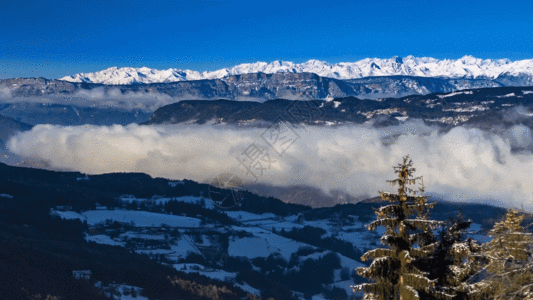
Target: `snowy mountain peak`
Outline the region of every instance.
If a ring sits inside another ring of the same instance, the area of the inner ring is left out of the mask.
[[[397,75],[431,77],[460,78],[496,78],[501,75],[526,75],[533,76],[533,59],[512,62],[508,59],[501,59],[495,60],[487,59],[483,60],[466,54],[461,59],[453,60],[446,59],[440,60],[429,57],[420,57],[408,56],[404,58],[397,56],[388,59],[368,58],[355,62],[347,62],[332,64],[318,60],[311,60],[298,64],[288,61],[278,60],[270,63],[262,62],[240,64],[234,67],[202,72],[191,70],[172,69],[162,70],[153,69],[145,67],[137,68],[126,67],[122,68],[112,67],[101,71],[90,73],[81,73],[61,78],[66,81],[96,83],[118,85],[122,84],[159,83],[207,79],[218,79],[231,75],[237,75],[251,73],[314,73],[320,76],[338,79],[351,79],[374,76],[388,76]]]

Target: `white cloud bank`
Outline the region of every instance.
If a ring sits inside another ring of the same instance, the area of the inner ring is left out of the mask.
[[[392,167],[398,164],[404,155],[411,154],[418,174],[423,176],[428,193],[445,194],[447,199],[459,201],[481,201],[489,198],[498,206],[529,207],[533,200],[533,159],[531,130],[524,126],[515,126],[502,135],[490,134],[480,130],[457,127],[446,133],[440,133],[434,128],[415,122],[409,122],[402,125],[377,129],[370,126],[351,126],[337,128],[313,127],[295,130],[300,136],[281,158],[271,150],[270,155],[278,161],[259,178],[259,182],[282,186],[308,185],[320,188],[325,191],[334,190],[346,191],[354,196],[376,196],[378,190],[394,191],[384,180],[395,178]],[[91,174],[111,172],[143,172],[155,177],[178,179],[185,178],[205,182],[221,173],[235,173],[244,179],[253,180],[235,160],[254,140],[259,145],[265,145],[260,138],[265,129],[253,128],[243,129],[221,126],[141,126],[133,124],[126,126],[63,126],[37,125],[30,131],[19,134],[8,142],[8,148],[15,154],[47,161],[52,167],[73,170]]]

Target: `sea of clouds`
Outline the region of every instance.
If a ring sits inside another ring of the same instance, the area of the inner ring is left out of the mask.
[[[294,129],[299,136],[281,156],[277,154],[260,138],[265,135],[265,128],[240,128],[228,126],[175,125],[169,126],[142,126],[134,124],[126,126],[65,126],[37,125],[30,131],[20,133],[8,141],[7,146],[10,151],[20,156],[45,161],[54,168],[80,171],[89,174],[96,174],[112,172],[143,172],[155,177],[192,180],[206,182],[222,173],[233,173],[250,182],[254,180],[239,163],[235,157],[243,158],[243,153],[254,143],[267,151],[274,162],[258,178],[258,182],[278,186],[308,185],[319,188],[326,192],[333,190],[344,191],[355,197],[376,196],[379,190],[395,191],[385,180],[394,178],[393,166],[397,165],[407,153],[413,160],[417,175],[423,175],[427,193],[441,195],[446,199],[457,201],[489,202],[501,206],[530,207],[533,200],[533,168],[532,135],[528,127],[517,125],[502,133],[495,134],[480,130],[457,127],[447,132],[441,132],[435,127],[426,126],[422,122],[412,121],[400,125],[377,128],[367,125],[336,127],[299,127]]]

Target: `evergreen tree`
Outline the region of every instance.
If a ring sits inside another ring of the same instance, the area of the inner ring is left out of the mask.
[[[398,177],[396,179],[387,181],[393,186],[398,186],[398,193],[390,193],[380,192],[381,199],[394,203],[377,209],[377,220],[369,224],[369,230],[374,230],[379,226],[384,226],[386,230],[380,242],[389,248],[380,248],[369,251],[362,256],[362,261],[373,259],[373,263],[369,267],[357,269],[358,275],[367,278],[373,279],[374,283],[367,283],[354,286],[354,291],[364,291],[365,295],[364,299],[372,300],[399,299],[403,300],[424,299],[432,298],[435,292],[434,287],[437,280],[430,280],[427,273],[420,270],[417,264],[418,260],[429,257],[433,253],[436,246],[432,231],[438,226],[440,222],[429,220],[428,215],[434,204],[427,203],[427,198],[422,195],[424,191],[422,177],[414,177],[415,168],[407,155],[403,160],[394,170]],[[409,188],[412,185],[419,185],[418,189]]]
[[[437,280],[437,287],[440,292],[442,298],[457,300],[465,300],[470,298],[473,286],[467,282],[472,276],[481,269],[482,259],[480,258],[481,246],[470,238],[465,241],[463,237],[465,230],[469,228],[472,220],[465,220],[460,212],[456,218],[450,218],[446,225],[439,233],[438,244],[434,253],[425,264],[429,273],[429,278]]]
[[[485,269],[487,273],[487,278],[475,284],[479,289],[475,299],[493,299],[497,300],[506,299],[533,299],[533,250],[532,252],[533,240],[531,234],[526,232],[521,224],[525,216],[520,214],[518,210],[510,209],[507,213],[504,221],[496,223],[493,228],[489,233],[492,238],[492,240],[484,245],[484,254],[489,261]]]

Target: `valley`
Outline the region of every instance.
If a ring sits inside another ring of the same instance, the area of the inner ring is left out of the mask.
[[[18,234],[26,239],[34,232],[43,232],[52,241],[68,236],[78,249],[100,247],[123,255],[127,266],[131,261],[147,259],[144,271],[150,273],[157,266],[147,262],[152,261],[169,268],[164,274],[174,274],[183,280],[190,280],[198,275],[214,280],[217,286],[227,285],[236,294],[248,293],[256,296],[288,299],[293,296],[320,298],[319,294],[335,297],[352,295],[350,286],[362,281],[352,270],[366,264],[359,259],[363,253],[376,247],[382,231],[369,231],[366,227],[374,218],[373,208],[379,207],[381,202],[365,201],[326,208],[312,208],[304,205],[286,204],[274,198],[264,198],[245,191],[242,201],[232,208],[221,208],[219,200],[204,197],[209,193],[209,185],[188,181],[171,181],[139,174],[112,174],[84,176],[78,173],[53,172],[0,165],[2,172],[0,180],[3,187],[0,205],[0,232],[5,236],[14,230],[21,230]],[[156,297],[157,292],[139,284],[139,280],[122,276],[121,287],[113,286],[118,278],[105,276],[97,258],[84,262],[76,258],[77,254],[62,253],[62,259],[73,262],[53,268],[66,274],[78,270],[90,270],[92,274],[88,282],[101,287],[100,291],[110,296],[122,289],[130,293],[132,288],[142,297]],[[462,209],[464,216],[473,220],[468,235],[481,242],[488,240],[486,234],[492,223],[505,213],[504,209],[483,205],[438,202],[432,218],[444,221]],[[59,286],[56,295],[67,292]],[[312,275],[320,269],[321,276]],[[314,280],[317,284],[309,285],[309,280]],[[27,247],[25,242],[18,247]]]

